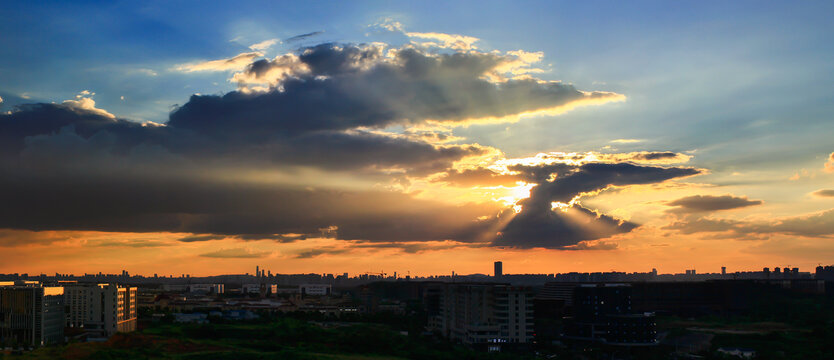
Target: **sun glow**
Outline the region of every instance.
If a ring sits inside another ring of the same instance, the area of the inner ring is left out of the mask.
[[[566,203],[562,202],[552,202],[551,205],[551,210],[556,211],[557,209],[561,211],[566,213],[570,209],[576,205],[583,194],[580,194],[571,199],[572,200]]]
[[[530,190],[537,184],[531,184],[520,182],[519,181],[519,185],[514,187],[508,188],[508,195],[493,200],[501,202],[507,206],[513,206],[515,210],[518,206],[518,210],[515,212],[520,212],[520,206],[516,203],[523,199],[530,197]]]

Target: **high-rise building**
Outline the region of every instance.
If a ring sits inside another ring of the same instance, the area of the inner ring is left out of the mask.
[[[494,277],[497,279],[501,279],[503,275],[503,271],[502,266],[503,265],[501,261],[498,261],[494,262]]]
[[[726,275],[726,268],[727,267],[723,266],[721,268],[721,273],[722,275]]]
[[[40,346],[54,344],[63,342],[64,316],[63,287],[45,287],[35,282],[2,282],[0,286],[0,344],[7,346]]]
[[[96,337],[109,337],[118,332],[131,332],[136,330],[137,322],[136,306],[137,302],[137,288],[120,286],[116,284],[79,284],[64,286],[64,299],[67,306],[66,325],[70,327],[84,328],[87,333]]]
[[[439,285],[439,311],[429,321],[431,327],[451,339],[478,346],[484,346],[492,350],[499,350],[502,344],[515,343],[530,343],[534,335],[532,291],[531,287],[523,287],[498,284],[447,283]]]

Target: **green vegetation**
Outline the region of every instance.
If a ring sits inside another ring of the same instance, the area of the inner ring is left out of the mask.
[[[690,333],[706,333],[714,335],[709,350],[700,354],[706,359],[728,359],[732,358],[717,353],[717,349],[724,347],[738,347],[756,350],[756,359],[831,359],[834,352],[834,299],[829,297],[785,292],[771,292],[755,301],[748,312],[726,317],[714,316],[691,319],[683,319],[676,317],[658,317],[658,331],[667,331],[669,339],[678,338]]]
[[[68,360],[93,359],[248,359],[338,359],[353,360],[417,359],[516,359],[525,357],[517,355],[482,353],[429,336],[405,336],[388,325],[365,323],[315,323],[299,319],[282,317],[266,321],[230,324],[156,324],[140,332],[116,335],[104,343],[76,343],[58,347],[43,348],[21,355],[7,355],[5,359],[64,359]]]

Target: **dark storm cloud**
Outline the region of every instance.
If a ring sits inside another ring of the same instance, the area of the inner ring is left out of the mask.
[[[137,145],[150,142],[156,143],[160,142],[167,137],[167,129],[158,127],[144,127],[140,124],[134,122],[113,119],[91,112],[60,104],[28,104],[19,106],[10,114],[0,114],[0,155],[7,156],[14,156],[24,148],[25,139],[38,135],[51,135],[63,128],[72,128],[74,132],[84,137],[88,138],[101,131],[105,131],[120,138],[113,144],[117,146],[119,151],[124,152]]]
[[[60,166],[68,161],[89,163],[91,153],[108,156],[123,157],[154,150],[197,161],[207,160],[230,159],[237,163],[259,161],[279,165],[301,165],[340,170],[358,170],[364,168],[399,168],[419,173],[443,171],[460,158],[483,153],[484,148],[476,145],[451,145],[437,146],[425,142],[357,131],[350,133],[322,131],[292,137],[280,136],[271,137],[248,133],[235,140],[218,141],[194,132],[172,126],[142,125],[126,120],[109,118],[90,112],[56,104],[36,104],[22,107],[13,113],[0,115],[0,158],[30,157],[33,163],[28,165],[47,168],[52,165]]]
[[[279,91],[259,92],[232,92],[223,96],[197,95],[171,115],[169,125],[200,132],[218,138],[234,140],[242,136],[250,139],[279,134],[289,135],[322,130],[343,130],[361,127],[383,127],[394,124],[419,124],[429,119],[450,122],[481,118],[498,118],[532,111],[552,108],[583,100],[621,98],[618,94],[597,92],[585,93],[565,83],[540,83],[535,80],[511,80],[497,85],[483,78],[509,59],[498,55],[482,53],[428,54],[415,49],[403,49],[397,52],[396,58],[382,61],[380,48],[325,44],[305,50],[295,61],[282,56],[271,63],[258,63],[243,73],[255,81],[269,82],[270,78],[262,78],[273,68],[285,69],[290,75],[280,71]]]
[[[402,168],[413,174],[421,175],[434,173],[446,170],[456,161],[467,156],[481,155],[486,149],[478,145],[434,145],[419,141],[412,141],[401,138],[362,132],[357,132],[348,134],[335,132],[316,132],[300,136],[285,144],[260,147],[276,157],[292,159],[295,164],[308,164],[317,163],[329,169],[342,170],[352,170],[368,167],[384,168],[389,167],[397,167]]]
[[[220,96],[192,96],[188,103],[172,112],[166,125],[134,123],[93,108],[94,102],[26,105],[0,117],[0,228],[35,230],[80,230],[193,233],[183,242],[206,241],[223,237],[251,240],[269,239],[282,242],[321,236],[324,229],[339,239],[378,242],[409,242],[447,240],[487,244],[512,216],[495,203],[454,205],[418,199],[411,195],[380,189],[368,190],[368,183],[338,191],[326,186],[328,179],[318,179],[316,184],[274,182],[255,176],[244,178],[245,170],[282,172],[290,178],[297,168],[316,168],[326,175],[345,171],[367,180],[448,172],[455,161],[491,150],[475,144],[436,145],[407,136],[390,135],[368,130],[393,125],[423,124],[430,120],[458,123],[475,118],[496,118],[571,104],[578,101],[618,98],[618,94],[582,92],[565,83],[514,80],[498,83],[483,80],[508,59],[500,55],[473,52],[436,55],[409,48],[397,50],[394,58],[383,57],[379,47],[327,44],[302,50],[298,55],[250,65],[246,71],[253,77],[275,76],[276,65],[284,66],[288,72],[267,91],[240,90]],[[530,239],[528,244],[563,246],[632,229],[633,225],[577,207],[570,211],[583,219],[592,218],[595,229],[570,227],[565,221],[552,220],[548,203],[600,187],[657,181],[665,174],[688,169],[641,168],[639,176],[631,166],[615,170],[619,178],[602,180],[610,172],[590,164],[569,169],[522,169],[520,177],[539,184],[515,222],[536,225],[535,218],[547,223],[542,230],[548,240]],[[501,246],[527,246],[516,238],[522,231],[510,226]],[[560,226],[568,230],[565,239],[550,243]],[[540,173],[557,174],[558,181],[550,183]],[[337,182],[333,187],[352,185]]]
[[[494,246],[506,246],[524,248],[540,247],[544,248],[563,249],[574,246],[583,241],[599,239],[630,231],[639,225],[596,212],[576,204],[567,207],[565,211],[552,209],[552,202],[570,203],[572,199],[584,193],[594,193],[613,186],[621,186],[658,183],[672,179],[696,175],[701,172],[696,168],[643,166],[627,163],[587,163],[582,165],[558,164],[532,166],[520,165],[509,167],[515,171],[519,171],[528,181],[538,183],[531,191],[531,196],[519,202],[522,209],[507,225],[494,242]]]
[[[36,230],[90,230],[139,232],[162,231],[220,235],[241,235],[243,239],[264,239],[275,238],[274,234],[301,234],[305,236],[321,236],[321,229],[336,226],[338,237],[344,239],[384,240],[403,239],[418,241],[445,239],[458,239],[472,241],[491,225],[488,221],[476,222],[477,217],[492,215],[498,211],[497,205],[479,205],[453,206],[416,199],[408,195],[389,191],[347,191],[303,189],[273,185],[243,184],[183,178],[161,178],[128,174],[99,175],[94,178],[75,174],[55,173],[57,179],[17,174],[0,178],[0,188],[15,190],[0,192],[0,228],[14,228]],[[209,240],[191,237],[184,241]],[[287,241],[290,235],[285,235],[279,240]]]
[[[536,211],[525,208],[510,221],[493,243],[494,246],[500,246],[524,248],[570,249],[583,241],[605,238],[618,234],[628,232],[636,228],[638,224],[624,221],[605,215],[595,213],[588,209],[577,205],[570,207],[565,213],[560,210],[540,209]]]
[[[217,149],[201,151],[206,141],[194,133],[171,126],[144,126],[127,121],[107,118],[62,105],[42,104],[21,109],[9,115],[0,115],[0,125],[4,139],[0,162],[4,174],[0,179],[0,228],[43,230],[162,231],[197,233],[205,236],[187,237],[182,241],[203,241],[227,236],[244,240],[263,239],[290,241],[321,235],[321,229],[336,226],[339,238],[392,241],[403,237],[416,241],[451,239],[473,241],[490,225],[486,222],[468,223],[479,217],[493,215],[498,211],[497,206],[452,206],[415,199],[408,195],[385,191],[314,191],[288,186],[272,186],[224,182],[203,173],[214,170],[211,156]],[[481,153],[480,147],[472,145],[440,146],[369,133],[341,134],[319,132],[304,135],[285,144],[260,145],[261,154],[238,147],[216,156],[238,156],[239,162],[249,161],[245,155],[272,157],[270,161],[348,170],[366,167],[401,167],[427,173],[446,170],[459,157]],[[321,147],[331,146],[332,153]]]
[[[677,207],[669,210],[669,212],[682,213],[687,213],[708,212],[741,208],[763,204],[762,200],[749,200],[745,197],[738,197],[731,195],[716,196],[706,195],[695,195],[675,200],[667,203],[667,205]]]
[[[643,166],[627,163],[588,163],[578,166],[558,163],[550,165],[531,166],[521,165],[511,166],[510,170],[519,171],[527,180],[540,184],[531,191],[531,198],[526,201],[531,205],[538,207],[550,207],[550,203],[555,201],[567,203],[580,193],[599,191],[611,186],[635,185],[657,183],[671,179],[696,175],[702,173],[698,169],[682,167]],[[556,177],[551,181],[547,180],[551,177]]]

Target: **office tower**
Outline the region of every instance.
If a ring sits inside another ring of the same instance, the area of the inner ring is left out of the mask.
[[[137,322],[136,306],[137,298],[137,288],[120,286],[115,284],[79,284],[64,286],[64,299],[67,306],[66,325],[70,327],[84,328],[87,333],[92,336],[105,338],[113,335],[118,332],[131,332],[136,330]]]
[[[0,286],[0,344],[15,346],[40,346],[61,343],[64,337],[63,329],[65,320],[62,287],[44,287],[35,282],[2,282]]]
[[[494,262],[494,277],[497,279],[501,279],[503,275],[502,263],[501,261],[498,261]]]
[[[727,267],[723,266],[721,268],[721,273],[722,275],[726,275],[726,268]]]

